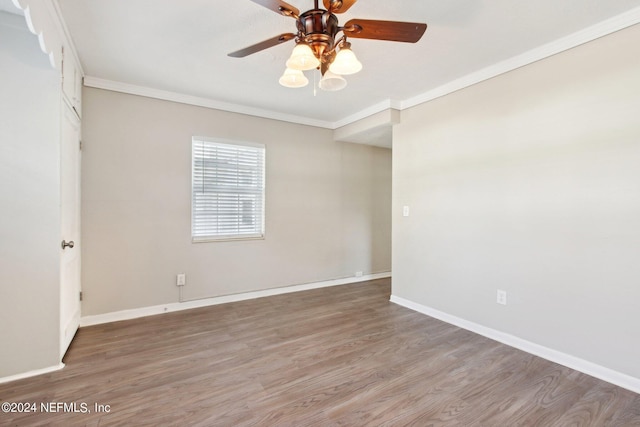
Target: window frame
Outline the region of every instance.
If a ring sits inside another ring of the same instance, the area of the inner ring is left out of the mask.
[[[191,206],[191,237],[192,243],[220,242],[227,241],[258,240],[265,240],[266,231],[265,217],[266,205],[266,146],[263,144],[250,142],[200,136],[192,136],[191,147],[191,186],[190,190]],[[212,146],[222,146],[239,148],[246,147],[262,150],[261,175],[262,187],[259,194],[261,199],[261,206],[259,230],[254,233],[218,234],[196,235],[194,227],[196,216],[196,202],[195,181],[196,143],[209,144]]]

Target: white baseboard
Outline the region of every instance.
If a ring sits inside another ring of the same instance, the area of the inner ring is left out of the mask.
[[[0,377],[0,384],[27,378],[48,373],[56,371],[64,368],[65,364],[61,362],[60,364],[42,369],[34,370],[18,374],[5,377]]]
[[[571,355],[504,333],[423,305],[392,295],[389,301],[418,312],[470,331],[502,343],[586,374],[610,383],[640,394],[640,379],[610,369]]]
[[[80,321],[80,327],[90,326],[118,321],[127,320],[148,316],[227,303],[253,299],[320,288],[342,285],[383,278],[391,277],[391,272],[384,272],[354,277],[350,277],[318,282],[309,283],[249,292],[174,303],[139,308],[82,317]]]

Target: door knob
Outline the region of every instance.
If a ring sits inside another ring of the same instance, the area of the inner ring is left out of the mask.
[[[74,247],[74,242],[72,241],[66,242],[64,239],[61,243],[61,246],[63,250],[67,248],[67,247],[72,248]]]

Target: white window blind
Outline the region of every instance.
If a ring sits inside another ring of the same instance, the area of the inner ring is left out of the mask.
[[[192,140],[192,240],[199,241],[226,239],[259,238],[264,237],[264,199],[265,151],[264,146],[256,144],[217,142],[194,136]]]

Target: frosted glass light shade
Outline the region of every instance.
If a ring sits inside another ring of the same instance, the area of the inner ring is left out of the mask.
[[[345,79],[342,76],[335,74],[328,70],[324,75],[320,81],[319,84],[320,89],[327,91],[338,91],[346,87],[347,83]]]
[[[317,68],[320,64],[320,62],[315,56],[310,46],[304,43],[301,43],[296,45],[289,59],[287,60],[286,65],[289,68],[297,70],[309,70]]]
[[[279,79],[279,83],[283,86],[291,88],[298,88],[306,86],[309,82],[305,75],[301,72],[303,71],[287,68],[284,73]]]
[[[340,75],[348,75],[353,74],[358,72],[362,69],[362,65],[357,59],[354,53],[348,48],[342,48],[337,54],[335,59],[331,65],[330,64],[329,70],[334,73]]]

